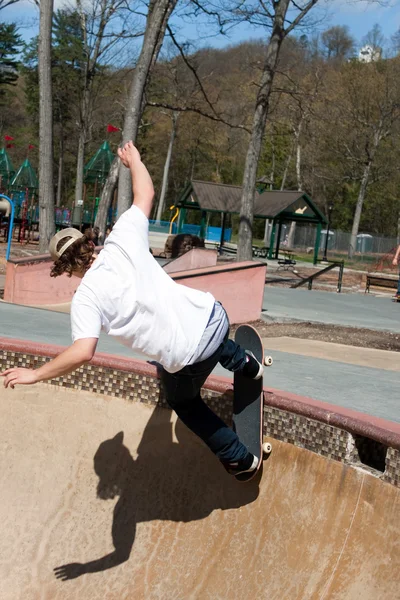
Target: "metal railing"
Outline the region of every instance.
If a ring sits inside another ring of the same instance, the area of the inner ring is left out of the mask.
[[[297,288],[302,286],[308,283],[308,290],[312,290],[313,280],[328,272],[335,268],[339,268],[337,288],[337,293],[341,292],[343,277],[344,265],[344,261],[340,261],[338,262],[334,262],[317,272],[308,277],[302,279],[291,286],[291,288]]]

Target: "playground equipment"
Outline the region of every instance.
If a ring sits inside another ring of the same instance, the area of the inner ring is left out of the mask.
[[[115,157],[110,148],[109,142],[105,140],[92,158],[88,162],[84,168],[84,187],[83,200],[81,205],[76,205],[73,212],[72,219],[72,224],[76,226],[85,223],[85,225],[93,225],[96,217],[101,192],[106,180],[112,163]],[[88,196],[88,186],[93,186],[92,196]]]
[[[176,207],[174,205],[170,207],[171,212],[175,207],[176,211],[173,217],[170,222],[169,236],[170,235],[171,235],[173,229],[173,225],[175,221],[178,217],[179,215],[180,209]]]
[[[15,173],[11,160],[5,148],[0,149],[0,189],[7,189],[8,186]]]
[[[38,191],[39,185],[37,175],[29,160],[25,159],[9,183],[8,190],[9,197],[13,200],[15,207],[15,218],[20,227],[18,237],[19,242],[23,240],[27,229],[31,229],[32,225],[39,222]]]
[[[3,210],[9,218],[8,229],[8,239],[6,255],[7,262],[9,259],[11,247],[13,226],[14,222],[14,218],[15,210],[14,202],[7,196],[3,194],[0,194],[0,198],[3,200],[0,200],[0,214]]]

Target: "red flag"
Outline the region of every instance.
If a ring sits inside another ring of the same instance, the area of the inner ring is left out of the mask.
[[[120,131],[120,128],[114,126],[110,124],[108,124],[107,127],[107,132],[109,133],[113,132]]]
[[[6,148],[7,148],[9,149],[14,147],[16,145],[9,143],[7,145],[6,143]]]
[[[14,138],[8,135],[5,135],[4,138],[7,141],[14,141]]]

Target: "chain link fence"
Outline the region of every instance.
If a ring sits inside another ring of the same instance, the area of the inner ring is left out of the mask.
[[[371,262],[379,260],[380,257],[388,253],[396,247],[398,243],[396,237],[387,237],[377,236],[372,234],[360,233],[357,238],[356,250],[354,254],[353,260],[363,262]],[[347,256],[351,237],[351,233],[338,230],[330,230],[327,249],[331,258],[337,256],[342,258]],[[305,252],[313,252],[316,236],[316,227],[297,225],[292,246],[293,249]],[[320,250],[323,253],[326,242],[327,231],[323,230],[321,235]],[[287,244],[289,227],[287,229],[282,240],[283,245]]]

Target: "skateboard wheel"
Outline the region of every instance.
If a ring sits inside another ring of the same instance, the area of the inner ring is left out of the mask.
[[[266,442],[265,442],[262,447],[263,453],[265,455],[267,455],[271,453],[272,449],[272,445],[270,443]]]
[[[271,366],[273,363],[273,358],[270,356],[265,356],[264,360],[264,364],[267,366]]]

